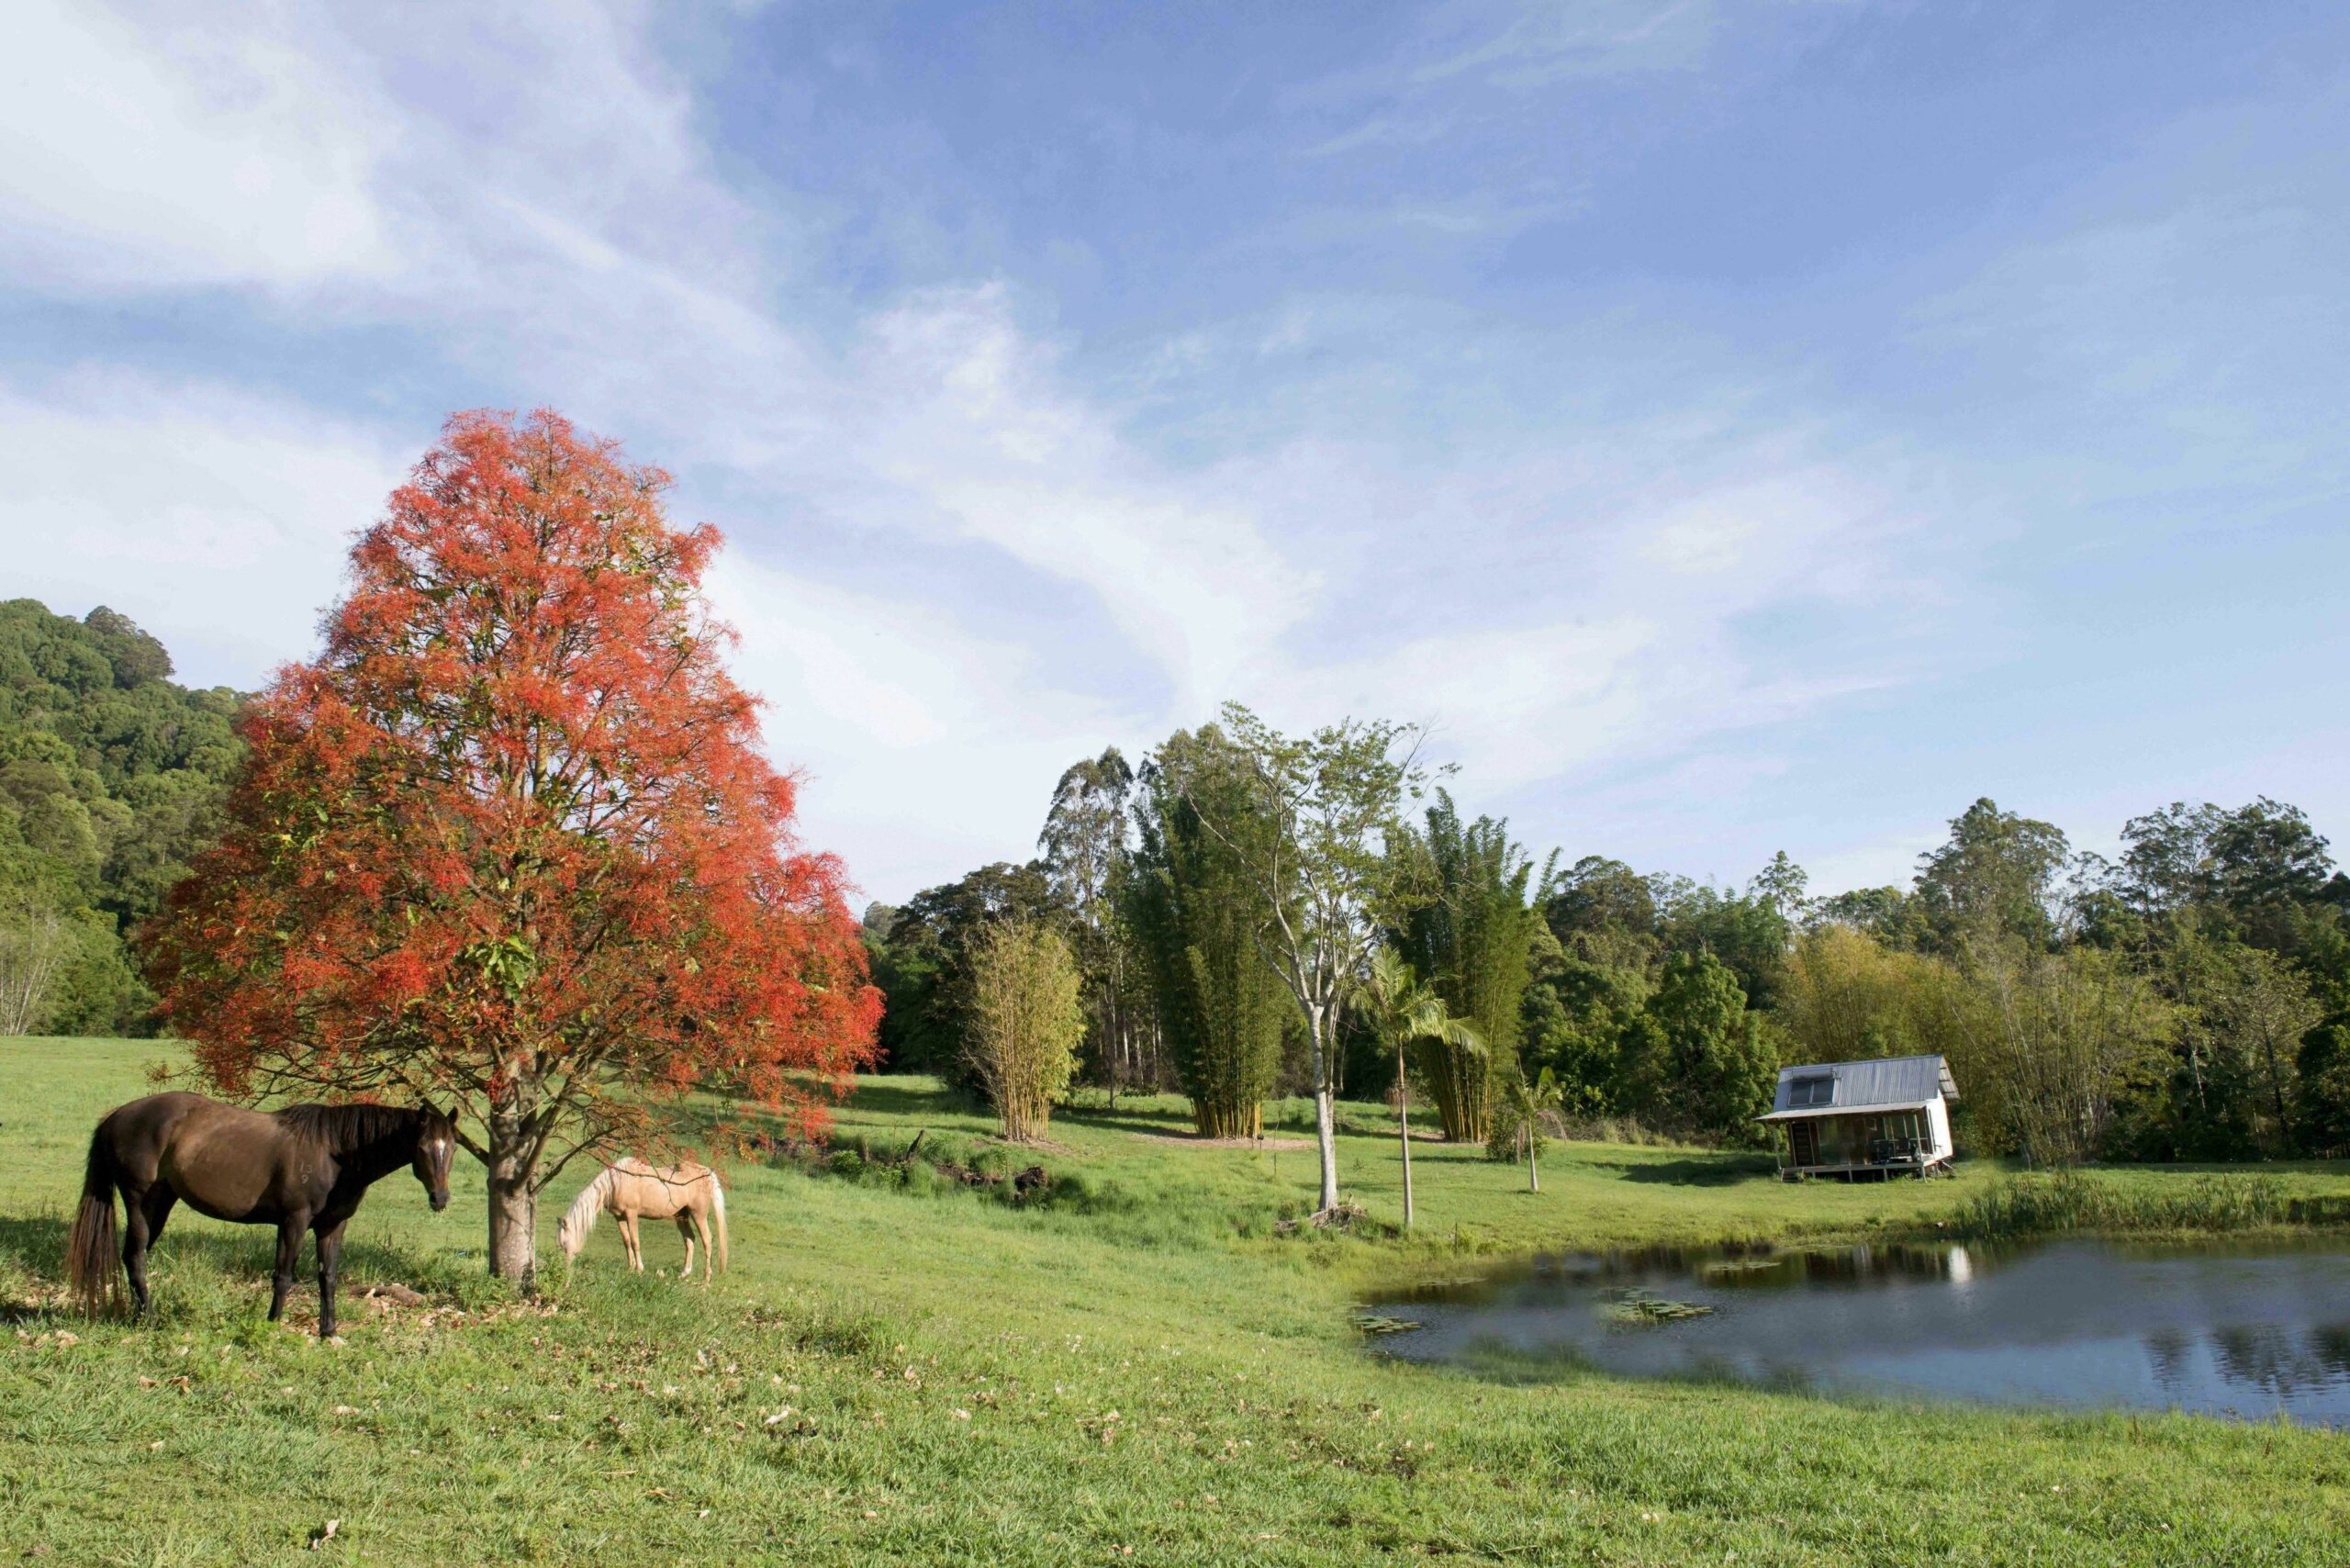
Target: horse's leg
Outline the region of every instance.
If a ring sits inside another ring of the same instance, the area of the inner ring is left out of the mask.
[[[319,1334],[322,1340],[336,1336],[336,1293],[340,1253],[347,1215],[330,1222],[321,1220],[316,1233],[320,1307]]]
[[[176,1191],[166,1182],[159,1182],[149,1190],[144,1202],[148,1229],[148,1242],[151,1249],[162,1238],[168,1217],[179,1201]]]
[[[126,1201],[126,1216],[136,1215],[141,1229],[140,1244],[134,1253],[127,1226],[124,1259],[140,1316],[146,1315],[151,1305],[146,1266],[147,1255],[161,1238],[168,1217],[177,1201],[176,1192],[166,1182],[158,1181],[135,1200]]]
[[[301,1240],[308,1225],[308,1214],[288,1216],[280,1221],[273,1278],[273,1297],[267,1319],[274,1323],[281,1319],[286,1299],[291,1289]]]
[[[155,1227],[150,1217],[149,1198],[153,1192],[163,1189],[161,1182],[142,1191],[133,1189],[126,1179],[121,1185],[125,1211],[121,1257],[133,1298],[135,1319],[144,1319],[150,1314],[151,1299],[147,1278],[146,1259]]]
[[[673,1218],[684,1242],[685,1259],[679,1276],[680,1280],[690,1277],[693,1271],[695,1243],[695,1230],[689,1210],[680,1209]]]
[[[633,1214],[624,1213],[619,1218],[619,1225],[628,1266],[634,1271],[643,1271],[643,1262],[636,1217]]]
[[[717,1256],[712,1239],[710,1215],[707,1210],[699,1208],[691,1211],[694,1226],[700,1238],[703,1253],[702,1284],[706,1287],[711,1283],[714,1274]]]

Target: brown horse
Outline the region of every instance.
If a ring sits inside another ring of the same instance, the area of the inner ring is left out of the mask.
[[[723,1192],[713,1171],[691,1161],[657,1169],[632,1156],[606,1168],[580,1192],[558,1224],[558,1238],[568,1263],[579,1255],[599,1214],[609,1212],[616,1217],[629,1266],[640,1272],[643,1267],[638,1227],[639,1218],[673,1218],[685,1242],[685,1260],[679,1277],[690,1276],[698,1232],[706,1256],[702,1280],[706,1286],[716,1269],[727,1264],[729,1249]]]
[[[434,1212],[445,1209],[455,1129],[448,1115],[429,1107],[301,1104],[268,1114],[229,1105],[189,1092],[168,1092],[128,1103],[100,1120],[90,1144],[83,1198],[66,1247],[70,1287],[84,1311],[95,1316],[116,1299],[114,1196],[119,1192],[126,1210],[120,1259],[140,1316],[151,1309],[145,1257],[178,1201],[215,1219],[278,1227],[270,1321],[281,1318],[305,1229],[315,1232],[320,1303],[319,1333],[323,1339],[336,1333],[335,1282],[344,1226],[372,1183],[408,1165],[426,1189]]]

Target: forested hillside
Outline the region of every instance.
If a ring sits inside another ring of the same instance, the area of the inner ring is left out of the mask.
[[[241,746],[232,728],[240,695],[226,688],[193,690],[170,680],[173,666],[162,645],[127,618],[101,606],[81,621],[53,614],[37,600],[0,603],[0,1033],[145,1033],[153,999],[140,979],[127,939],[137,922],[154,912],[192,851],[207,838]]]

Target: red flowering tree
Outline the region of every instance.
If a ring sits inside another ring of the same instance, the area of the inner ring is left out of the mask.
[[[835,859],[796,847],[793,784],[761,755],[754,703],[722,667],[730,634],[710,620],[697,585],[720,540],[710,527],[672,528],[659,504],[668,478],[546,412],[458,414],[352,552],[349,596],[326,617],[323,657],[284,669],[244,722],[249,755],[219,846],[198,860],[150,932],[149,962],[169,1017],[210,1081],[229,1094],[293,1091],[453,1102],[466,1146],[488,1169],[490,1270],[529,1286],[534,1267],[535,1195],[575,1154],[659,1140],[662,1111],[689,1089],[713,1090],[821,1123],[825,1101],[870,1054],[879,1011]]]

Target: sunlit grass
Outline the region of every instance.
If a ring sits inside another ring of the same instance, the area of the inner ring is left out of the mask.
[[[95,1115],[142,1089],[146,1043],[0,1042],[0,1550],[76,1563],[292,1560],[329,1518],[342,1521],[329,1551],[377,1561],[950,1562],[1346,1562],[1446,1554],[1475,1561],[1650,1562],[2321,1562],[2336,1561],[2350,1517],[2340,1438],[2189,1417],[2079,1417],[1820,1401],[1796,1394],[1570,1375],[1540,1386],[1382,1361],[1349,1320],[1356,1291],[1371,1282],[1535,1247],[1930,1231],[1996,1178],[1856,1188],[1783,1185],[1750,1158],[1581,1144],[1546,1158],[1542,1194],[1476,1151],[1416,1146],[1420,1233],[1400,1239],[1393,1136],[1344,1138],[1348,1193],[1371,1215],[1366,1238],[1274,1234],[1312,1193],[1311,1149],[1196,1148],[1171,1099],[1060,1113],[1037,1162],[1091,1196],[1023,1206],[959,1185],[865,1168],[731,1170],[734,1271],[710,1289],[624,1272],[609,1226],[541,1304],[518,1303],[480,1278],[482,1193],[470,1169],[441,1217],[405,1176],[381,1185],[352,1225],[344,1289],[393,1280],[426,1292],[432,1311],[346,1305],[341,1349],[308,1338],[307,1295],[288,1328],[265,1326],[267,1234],[178,1217],[154,1257],[157,1323],[85,1325],[55,1311],[60,1238]],[[960,1164],[990,1153],[988,1121],[918,1079],[870,1083],[839,1115],[841,1141],[891,1154],[923,1128]],[[2293,1195],[2350,1193],[2338,1169],[2310,1167],[2276,1176]],[[675,1238],[648,1228],[648,1261],[674,1270]],[[2112,1178],[2149,1191],[2192,1176],[2131,1171]]]

